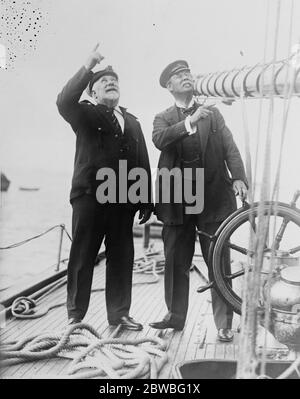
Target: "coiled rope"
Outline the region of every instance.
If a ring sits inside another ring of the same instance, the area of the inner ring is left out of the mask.
[[[65,276],[57,282],[49,287],[44,294],[37,299],[34,298],[34,295],[27,297],[24,296],[16,298],[10,308],[12,314],[15,318],[22,319],[35,319],[46,315],[51,310],[66,305],[66,301],[51,305],[47,307],[40,307],[39,311],[37,311],[37,307],[40,301],[46,296],[63,285],[67,283],[67,277]],[[162,251],[155,251],[153,244],[149,249],[145,251],[145,256],[138,258],[134,261],[133,270],[134,273],[152,274],[154,278],[141,281],[133,282],[132,286],[147,284],[153,284],[159,282],[159,274],[163,273],[165,261]],[[105,287],[99,287],[91,290],[92,293],[105,291]]]
[[[60,334],[41,334],[25,338],[18,342],[8,342],[0,346],[2,361],[1,363],[2,367],[15,364],[45,359],[60,357],[67,357],[73,359],[69,367],[66,375],[61,378],[118,378],[122,379],[137,378],[156,378],[164,365],[168,360],[168,356],[166,352],[166,342],[158,337],[143,337],[136,339],[124,339],[116,337],[120,329],[120,325],[115,331],[111,338],[102,338],[96,330],[90,325],[84,323],[81,323],[70,326]],[[74,354],[74,350],[79,351],[79,354]],[[91,334],[88,337],[86,333]]]
[[[19,319],[33,319],[41,317],[45,315],[51,310],[58,307],[65,305],[66,301],[56,304],[52,305],[46,308],[42,311],[38,312],[34,309],[37,305],[37,302],[29,297],[18,297],[13,303],[11,308],[11,312],[13,316]]]
[[[154,244],[150,244],[149,248],[145,252],[144,256],[138,258],[134,261],[133,272],[136,273],[142,273],[149,274],[149,273],[153,274],[158,281],[158,274],[164,273],[165,262],[165,258],[163,252],[164,251],[159,251],[155,250]]]

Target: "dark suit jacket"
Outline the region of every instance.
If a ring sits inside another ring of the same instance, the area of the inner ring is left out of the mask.
[[[232,186],[232,180],[242,180],[247,184],[244,167],[239,151],[234,141],[231,133],[225,124],[224,119],[218,109],[212,107],[213,114],[206,118],[199,121],[197,127],[197,132],[200,136],[202,163],[204,170],[205,181],[204,184],[204,209],[201,215],[201,220],[203,223],[212,222],[219,222],[225,220],[236,208],[236,201]],[[177,167],[182,168],[181,159],[182,146],[181,143],[184,138],[188,136],[188,132],[186,131],[184,121],[180,121],[176,107],[175,105],[155,116],[153,127],[153,141],[155,145],[161,152],[158,165],[158,169],[163,168],[171,169]],[[166,224],[171,225],[183,224],[183,217],[184,213],[183,204],[174,203],[168,204],[157,202],[155,206],[155,211],[158,218]],[[156,199],[161,197],[156,192]],[[158,186],[159,193],[163,187]],[[228,169],[232,177],[229,176]]]
[[[72,186],[70,196],[71,201],[75,198],[85,193],[90,194],[95,194],[96,186],[96,174],[99,168],[106,167],[110,167],[114,168],[116,164],[116,160],[111,158],[116,156],[111,140],[113,136],[114,128],[112,122],[103,110],[88,101],[79,102],[81,96],[93,75],[93,72],[87,72],[86,68],[82,67],[68,82],[58,96],[57,100],[57,104],[59,112],[67,122],[71,124],[72,128],[76,135],[76,148]],[[151,188],[151,173],[147,149],[141,127],[135,116],[127,112],[125,108],[120,107],[124,117],[125,125],[125,129],[128,134],[128,139],[133,149],[134,159],[131,159],[131,167],[140,167],[146,170],[148,177],[148,187]],[[136,208],[152,207],[150,191],[149,196],[149,202],[145,204],[137,204]]]

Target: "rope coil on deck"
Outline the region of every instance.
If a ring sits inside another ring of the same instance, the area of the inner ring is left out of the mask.
[[[80,323],[71,326],[63,332],[59,334],[41,334],[28,337],[18,342],[13,342],[2,344],[1,347],[2,367],[15,364],[58,357],[68,357],[73,358],[66,375],[62,378],[118,378],[122,379],[137,378],[156,378],[164,365],[168,360],[168,356],[166,352],[166,342],[158,337],[143,337],[135,339],[130,339],[116,338],[120,325],[115,331],[111,338],[102,338],[92,326],[84,323]],[[79,351],[79,354],[75,355],[69,352]],[[90,338],[85,334],[89,332]]]
[[[140,258],[138,258],[134,261],[133,270],[134,273],[143,273],[148,274],[152,273],[158,281],[158,274],[164,273],[165,263],[165,259],[163,251],[156,251],[155,247],[153,242],[145,251],[144,256]]]
[[[28,297],[18,297],[13,303],[11,308],[11,312],[14,317],[21,319],[33,319],[41,317],[45,315],[51,310],[58,307],[65,305],[65,301],[57,304],[52,305],[48,307],[42,311],[36,313],[34,309],[37,305],[37,302],[32,299]]]
[[[156,378],[164,364],[169,360],[165,351],[166,345],[160,337],[144,337],[136,339],[128,339],[116,338],[115,336],[121,326],[116,329],[112,337],[104,339],[88,324],[81,323],[70,327],[60,334],[55,333],[39,334],[24,338],[18,342],[12,342],[2,343],[0,347],[1,353],[1,367],[27,362],[60,357],[74,358],[67,373],[63,378],[120,378],[124,379],[133,378]],[[19,319],[34,319],[46,315],[50,310],[65,305],[65,301],[42,308],[37,313],[38,302],[50,293],[66,283],[67,279],[65,277],[43,289],[43,295],[27,297],[23,296],[15,299],[10,308],[12,315]],[[145,252],[144,256],[135,260],[133,267],[135,273],[153,274],[154,279],[134,282],[133,285],[158,283],[159,278],[158,274],[163,273],[165,260],[162,251],[156,251],[152,244]],[[6,247],[0,247],[0,250],[14,248],[40,237],[59,227],[71,238],[63,225],[57,225],[38,235]],[[104,291],[105,287],[91,290],[93,292]],[[79,355],[74,357],[74,351],[80,351]],[[91,337],[86,337],[86,332],[90,333]]]
[[[32,297],[27,297],[23,296],[15,299],[11,306],[11,313],[15,318],[22,319],[33,319],[41,317],[47,314],[49,311],[58,307],[66,305],[66,301],[51,305],[45,308],[45,306],[42,311],[37,312],[37,308],[41,300],[52,292],[66,283],[67,281],[65,275],[63,278],[50,286],[43,295],[36,300]],[[154,250],[152,245],[146,252],[144,256],[135,260],[133,267],[133,273],[139,273],[152,274],[154,278],[150,280],[140,281],[133,282],[132,286],[138,285],[158,283],[159,279],[158,273],[159,274],[164,272],[164,266],[165,262],[163,254],[159,251]],[[92,293],[105,291],[105,287],[98,288],[91,289]]]

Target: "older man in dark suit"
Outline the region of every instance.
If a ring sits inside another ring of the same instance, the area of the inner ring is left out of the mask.
[[[129,171],[138,168],[143,170],[148,180],[148,187],[151,188],[151,174],[147,150],[140,124],[134,116],[118,105],[120,96],[118,75],[110,66],[93,74],[92,69],[105,58],[98,52],[97,45],[85,64],[69,81],[58,96],[57,103],[59,112],[71,126],[76,135],[76,148],[73,179],[70,199],[73,209],[72,229],[73,237],[68,268],[67,305],[69,324],[79,323],[84,317],[89,305],[94,265],[96,257],[104,237],[106,249],[106,297],[107,317],[110,325],[121,325],[125,328],[133,330],[142,330],[142,325],[129,316],[131,301],[132,275],[134,253],[132,228],[135,212],[139,210],[140,223],[144,223],[149,219],[153,206],[151,202],[151,189],[141,201],[129,199],[128,192],[118,195],[120,186],[124,183],[124,179],[120,179],[120,184],[113,187],[110,183],[107,187],[108,191],[117,194],[117,201],[111,201],[114,195],[106,198],[104,194],[105,190],[100,190],[99,176],[104,176],[109,169],[117,178],[111,182],[119,182],[118,175],[125,172],[120,169],[125,168]],[[86,86],[94,101],[79,101]]]
[[[165,273],[165,299],[168,312],[162,321],[150,323],[151,327],[161,329],[166,328],[183,329],[185,323],[188,307],[189,285],[189,271],[194,253],[195,239],[195,228],[213,235],[222,222],[236,209],[235,193],[245,197],[247,190],[245,173],[243,163],[238,149],[229,130],[226,126],[221,114],[216,107],[199,106],[195,101],[193,95],[193,79],[188,64],[185,60],[178,60],[168,65],[161,74],[160,83],[163,88],[167,88],[175,100],[175,105],[157,115],[154,120],[153,135],[153,141],[155,145],[161,152],[158,167],[158,172],[164,168],[170,171],[177,167],[183,172],[189,169],[192,182],[190,186],[194,191],[202,175],[196,172],[204,169],[204,207],[193,212],[187,211],[188,207],[184,199],[180,202],[172,200],[168,204],[161,200],[166,186],[158,183],[156,210],[157,217],[164,223],[163,232],[164,247],[166,260]],[[212,304],[215,323],[218,330],[218,338],[222,341],[229,341],[233,339],[232,326],[232,310],[225,304],[216,291],[212,289]],[[208,252],[210,241],[204,234],[199,236],[203,257],[208,266]],[[230,254],[228,249],[224,255],[225,268],[230,269]],[[169,188],[176,190],[176,186],[171,184]],[[210,269],[208,276],[212,277]],[[200,194],[203,195],[203,188]]]

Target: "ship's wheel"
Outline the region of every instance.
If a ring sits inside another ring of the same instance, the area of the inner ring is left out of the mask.
[[[211,240],[209,255],[210,265],[213,271],[213,281],[205,287],[200,287],[197,292],[202,292],[208,288],[215,288],[228,305],[237,313],[241,314],[243,280],[245,273],[245,266],[251,262],[251,257],[253,254],[249,248],[251,228],[255,235],[258,222],[259,203],[254,203],[251,208],[247,203],[225,220]],[[295,207],[295,203],[300,194],[300,192],[297,192],[291,205],[279,202],[265,202],[263,208],[263,214],[269,217],[267,237],[265,248],[264,263],[262,269],[262,285],[266,280],[266,276],[269,270],[268,262],[270,261],[272,247],[276,249],[275,262],[278,262],[278,268],[282,265],[294,265],[299,264],[299,259],[293,255],[300,252],[300,210]],[[231,269],[228,273],[223,265],[223,254],[226,247],[230,247]],[[273,242],[274,232],[276,230],[275,239],[275,243]]]

